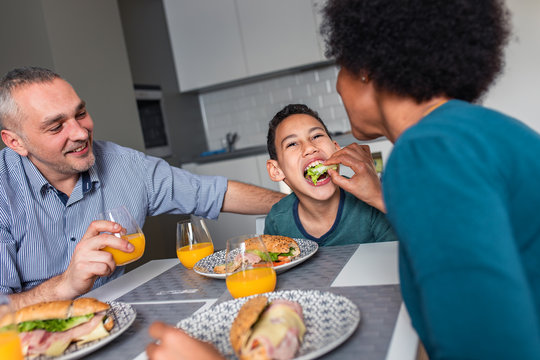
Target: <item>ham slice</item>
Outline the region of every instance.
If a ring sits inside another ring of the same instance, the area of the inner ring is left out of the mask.
[[[256,264],[260,262],[261,260],[261,258],[257,255],[249,252],[245,252],[242,257],[242,254],[238,254],[235,259],[235,263],[241,263],[243,259],[243,261],[248,263],[249,264]]]
[[[106,313],[102,312],[103,313],[98,313],[88,321],[66,331],[60,332],[49,332],[40,329],[27,332],[23,332],[19,334],[23,349],[25,349],[25,355],[35,355],[44,354],[54,342],[63,342],[68,344],[84,335],[89,333],[96,328],[103,319]]]
[[[278,360],[286,360],[293,359],[296,352],[300,345],[298,338],[298,333],[297,329],[289,329],[289,330],[279,345],[274,349],[272,358]]]
[[[277,299],[275,300],[274,300],[270,303],[269,308],[281,304],[286,305],[291,308],[299,315],[300,319],[304,320],[303,319],[303,315],[302,308],[299,303],[292,301],[291,301],[284,299]]]

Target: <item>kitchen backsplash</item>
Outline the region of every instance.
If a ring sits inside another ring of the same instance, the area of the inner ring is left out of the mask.
[[[303,103],[317,111],[327,126],[330,132],[346,132],[350,130],[349,122],[340,97],[335,88],[338,70],[336,66],[332,65],[322,68],[314,69],[264,80],[246,85],[242,85],[200,94],[199,98],[204,121],[207,141],[210,150],[218,150],[225,147],[225,137],[227,133],[239,133],[235,148],[241,148],[266,144],[267,125],[274,115],[286,105],[292,103]]]

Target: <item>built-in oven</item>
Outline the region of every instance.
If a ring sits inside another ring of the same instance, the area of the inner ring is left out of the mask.
[[[145,145],[146,153],[153,156],[164,157],[172,156],[172,153],[166,120],[164,115],[162,99],[162,92],[159,86],[143,85],[136,85],[134,89],[141,126]]]

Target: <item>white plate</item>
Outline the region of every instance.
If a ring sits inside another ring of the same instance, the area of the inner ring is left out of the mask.
[[[213,278],[222,279],[226,279],[226,274],[219,274],[214,272],[213,269],[216,265],[225,264],[225,260],[226,250],[221,250],[198,261],[193,268],[195,272],[201,275]],[[299,256],[290,262],[285,264],[274,267],[276,273],[280,273],[300,264],[315,254],[318,249],[318,245],[315,241],[304,239],[294,238],[298,245],[301,252]]]
[[[136,312],[131,305],[121,302],[109,302],[110,306],[111,306],[106,315],[114,317],[114,326],[111,330],[109,336],[80,345],[73,343],[66,349],[62,355],[54,357],[51,357],[43,355],[31,358],[26,356],[26,359],[39,360],[67,360],[78,359],[102,347],[112,341],[130,327],[136,317]]]
[[[302,345],[296,355],[298,360],[314,359],[332,350],[337,347],[353,334],[360,321],[360,311],[354,303],[345,297],[328,292],[323,292],[316,290],[290,290],[264,294],[271,300],[279,298],[296,301],[302,306],[306,331]],[[230,327],[240,308],[249,296],[221,303],[205,311],[196,314],[179,322],[177,326],[183,329],[195,338],[213,343],[223,355],[229,358],[236,358],[230,344],[229,335]]]

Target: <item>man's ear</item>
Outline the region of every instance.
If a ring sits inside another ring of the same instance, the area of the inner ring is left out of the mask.
[[[282,181],[285,177],[285,176],[278,163],[276,160],[269,159],[268,161],[267,159],[266,165],[269,176],[272,181],[277,182]]]
[[[13,150],[22,156],[27,156],[28,152],[20,136],[14,132],[10,130],[3,129],[0,132],[3,141],[5,145]]]

